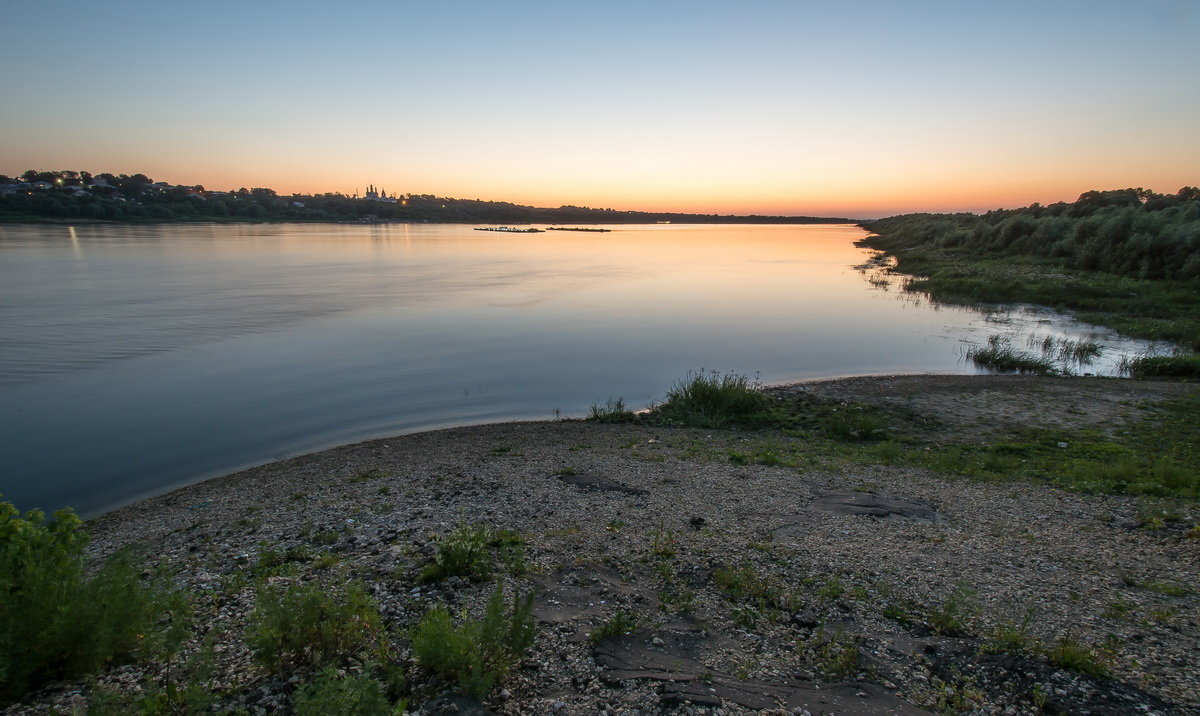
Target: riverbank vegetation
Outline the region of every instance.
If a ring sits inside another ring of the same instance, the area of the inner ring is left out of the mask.
[[[991,211],[985,214],[911,214],[864,223],[863,227],[876,234],[863,242],[896,258],[895,270],[912,276],[906,290],[927,293],[937,301],[966,304],[1019,302],[1040,304],[1073,311],[1083,320],[1108,326],[1133,337],[1174,342],[1192,351],[1200,349],[1200,189],[1187,186],[1175,194],[1158,194],[1142,189],[1085,192],[1076,202]]]
[[[0,174],[0,222],[78,221],[155,222],[261,222],[265,221],[487,223],[519,224],[528,223],[601,223],[606,224],[671,222],[678,223],[853,223],[852,219],[834,218],[724,215],[626,211],[566,205],[554,208],[525,206],[507,202],[452,198],[413,193],[388,195],[371,189],[363,196],[336,193],[280,195],[270,188],[243,188],[227,191],[213,191],[201,186],[174,185],[153,181],[149,176],[69,171],[29,171],[14,179]]]

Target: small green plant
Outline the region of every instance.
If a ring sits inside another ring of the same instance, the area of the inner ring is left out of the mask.
[[[1107,677],[1110,673],[1108,668],[1096,650],[1081,643],[1068,636],[1061,639],[1052,647],[1046,650],[1045,654],[1050,663],[1067,670],[1094,676]]]
[[[168,669],[161,679],[149,678],[142,685],[140,693],[123,694],[95,685],[91,689],[87,713],[91,716],[124,716],[131,713],[151,715],[162,714],[201,714],[210,712],[219,698],[210,681],[215,670],[212,644],[207,644],[177,670]]]
[[[1159,581],[1142,583],[1140,586],[1149,591],[1168,596],[1177,597],[1183,597],[1188,595],[1192,592],[1184,586],[1171,582]]]
[[[257,602],[247,636],[247,641],[259,662],[267,669],[280,672],[292,667],[306,665],[315,666],[336,665],[355,657],[369,656],[381,662],[387,658],[388,642],[378,609],[361,582],[351,582],[341,591],[314,582],[306,584],[289,584],[281,588],[262,586],[257,592]]]
[[[827,580],[817,591],[817,595],[820,600],[827,602],[836,600],[842,597],[845,593],[846,589],[839,576],[835,575]]]
[[[352,484],[356,484],[384,477],[388,474],[380,469],[376,468],[376,469],[367,470],[359,473],[349,478],[348,482]]]
[[[805,654],[825,678],[842,679],[854,677],[860,669],[861,657],[858,641],[840,630],[831,635],[822,631],[814,634],[807,644],[801,644]]]
[[[666,529],[661,523],[652,537],[651,548],[651,553],[659,557],[666,558],[673,558],[677,553],[678,540],[673,532]]]
[[[636,417],[633,411],[629,410],[621,398],[607,400],[603,405],[597,404],[591,404],[588,420],[599,423],[612,424],[632,422]]]
[[[332,552],[324,551],[319,554],[313,561],[312,566],[314,570],[319,571],[328,570],[337,564],[340,560],[339,556]]]
[[[828,414],[823,420],[824,425],[829,432],[839,439],[849,441],[871,441],[882,440],[887,437],[886,424],[882,418],[863,406],[848,406]]]
[[[327,666],[314,680],[302,686],[296,693],[293,699],[294,712],[299,716],[338,716],[342,715],[388,716],[404,712],[404,704],[392,706],[378,680],[363,674],[348,674],[339,676],[336,669]]]
[[[749,604],[738,604],[733,606],[732,611],[732,618],[735,624],[736,624],[744,629],[751,630],[755,629],[763,617],[762,611]]]
[[[951,592],[942,604],[930,611],[928,618],[929,624],[937,633],[955,636],[960,636],[966,634],[968,621],[976,612],[975,599],[975,591],[964,584],[959,584]]]
[[[984,645],[983,650],[988,653],[1001,653],[1018,654],[1031,652],[1034,646],[1029,633],[1031,614],[1027,613],[1021,623],[1003,622],[997,625]]]
[[[22,516],[10,502],[0,502],[0,703],[14,699],[50,680],[79,677],[114,662],[132,658],[147,645],[147,637],[155,632],[154,626],[163,594],[144,586],[130,554],[124,551],[111,558],[92,578],[85,578],[83,550],[88,539],[80,519],[70,510],[57,511],[48,521],[41,511],[31,510]]]
[[[1125,620],[1131,615],[1133,607],[1130,603],[1119,599],[1111,602],[1107,605],[1101,613],[1102,618],[1113,620]]]
[[[637,617],[631,613],[624,610],[618,610],[611,618],[601,624],[589,634],[589,639],[594,643],[611,636],[625,635],[636,631],[639,625]]]
[[[507,674],[522,654],[532,645],[535,629],[532,613],[533,596],[515,594],[510,608],[506,610],[502,588],[498,585],[490,600],[483,621],[465,621],[456,628],[448,611],[440,606],[428,611],[414,630],[412,636],[413,655],[420,666],[442,677],[456,682],[463,694],[481,699]]]
[[[895,440],[887,440],[880,443],[874,447],[874,454],[880,462],[886,465],[890,465],[894,464],[900,460],[904,453],[904,449],[901,443]]]
[[[524,541],[520,534],[510,530],[495,530],[485,525],[476,525],[460,522],[456,528],[439,541],[437,551],[432,561],[422,572],[420,580],[426,583],[437,582],[452,576],[464,576],[476,581],[485,581],[491,578],[497,556],[516,575],[524,571],[523,547]]]

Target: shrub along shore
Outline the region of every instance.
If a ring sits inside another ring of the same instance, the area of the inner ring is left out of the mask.
[[[52,520],[0,510],[0,676],[8,712],[169,713],[286,711],[300,713],[438,713],[485,708],[498,713],[756,712],[768,708],[907,712],[984,710],[1169,713],[1199,707],[1200,666],[1191,658],[1200,623],[1200,458],[1193,438],[1200,430],[1200,386],[1194,383],[1024,376],[899,376],[764,387],[739,375],[700,371],[680,380],[650,414],[634,415],[618,400],[594,407],[592,419],[482,426],[403,436],[337,448],[216,479],[123,508],[84,525],[67,513]]]

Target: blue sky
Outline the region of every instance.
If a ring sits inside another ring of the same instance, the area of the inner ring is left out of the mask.
[[[0,172],[68,168],[148,173],[157,179],[217,187],[271,186],[284,191],[353,191],[371,183],[396,191],[486,198],[544,205],[562,204],[698,211],[872,215],[922,209],[975,209],[1070,199],[1085,189],[1143,185],[1164,192],[1199,183],[1200,147],[1194,128],[1200,115],[1200,2],[859,2],[453,3],[363,2],[342,6],[324,2],[64,2],[6,7],[0,38],[9,62],[0,109]]]

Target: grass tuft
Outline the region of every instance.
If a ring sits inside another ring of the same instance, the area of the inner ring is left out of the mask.
[[[742,374],[700,370],[688,373],[686,377],[676,382],[667,392],[666,401],[656,408],[657,416],[669,422],[706,428],[743,427],[761,427],[773,423],[767,398],[761,390],[761,383]]]
[[[1123,364],[1124,371],[1132,377],[1141,379],[1150,378],[1179,378],[1200,379],[1200,353],[1191,353],[1166,356],[1145,356],[1134,359]]]
[[[609,424],[616,424],[633,422],[636,418],[636,414],[626,406],[622,398],[610,399],[603,404],[591,404],[588,420],[594,422]]]
[[[1002,372],[1013,372],[1046,375],[1052,375],[1060,372],[1051,360],[1043,356],[1020,350],[1013,347],[1010,339],[999,335],[993,335],[988,338],[987,346],[973,346],[966,353],[966,357],[979,367]]]

